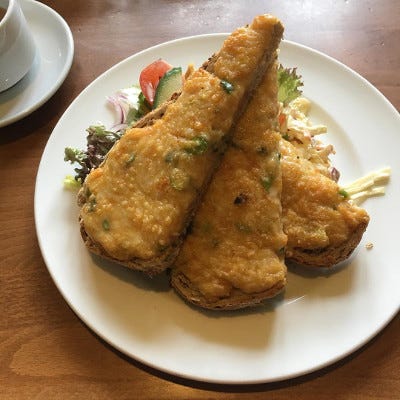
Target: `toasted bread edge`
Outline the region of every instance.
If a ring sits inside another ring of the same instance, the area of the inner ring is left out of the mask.
[[[348,259],[359,244],[369,223],[369,218],[367,215],[363,221],[359,224],[348,239],[339,246],[328,246],[324,248],[314,249],[306,249],[295,247],[286,250],[286,261],[293,262],[305,266],[317,268],[330,268]]]
[[[229,297],[211,300],[206,298],[192,283],[183,273],[172,271],[170,282],[175,291],[185,300],[189,303],[202,308],[212,310],[235,310],[253,306],[258,306],[262,305],[264,300],[274,297],[284,289],[286,285],[286,278],[283,279],[264,291],[256,293],[246,293],[238,289],[234,289]]]

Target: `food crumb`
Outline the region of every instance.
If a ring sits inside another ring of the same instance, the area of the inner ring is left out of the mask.
[[[373,243],[369,242],[365,245],[365,246],[367,250],[369,250],[373,248]]]

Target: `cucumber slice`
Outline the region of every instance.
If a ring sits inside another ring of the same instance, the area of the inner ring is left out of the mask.
[[[154,100],[153,105],[153,109],[157,108],[160,105],[171,97],[173,93],[181,91],[182,85],[182,67],[175,67],[165,73],[163,77],[160,80],[157,86]]]

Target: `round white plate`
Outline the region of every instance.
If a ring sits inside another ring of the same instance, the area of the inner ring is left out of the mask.
[[[318,52],[291,42],[282,42],[280,57],[285,66],[297,66],[305,81],[304,94],[313,101],[312,119],[316,122],[325,122],[330,129],[325,139],[336,146],[337,154],[335,161],[345,181],[387,164],[393,168],[393,176],[384,197],[369,199],[365,204],[371,216],[371,223],[360,246],[347,264],[330,272],[289,271],[286,293],[270,301],[263,308],[236,312],[204,312],[187,305],[170,289],[165,275],[151,279],[122,267],[91,257],[81,241],[77,220],[78,212],[75,194],[63,189],[62,181],[65,175],[72,173],[72,166],[63,162],[63,151],[66,146],[83,148],[85,144],[85,128],[99,121],[108,126],[113,123],[113,113],[106,105],[106,97],[119,89],[137,82],[141,69],[160,56],[175,66],[184,66],[192,62],[198,66],[221,45],[225,34],[214,34],[177,40],[148,49],[121,62],[102,75],[86,88],[70,106],[54,129],[43,154],[37,177],[35,197],[35,215],[38,239],[48,269],[58,288],[70,306],[89,327],[118,350],[148,365],[172,374],[203,381],[226,383],[253,383],[280,380],[313,371],[336,361],[362,346],[389,322],[399,309],[400,299],[397,249],[392,240],[400,223],[400,213],[396,212],[400,200],[399,183],[400,160],[398,156],[400,119],[398,113],[384,97],[364,79],[338,62]],[[374,244],[372,251],[365,248],[367,241]]]
[[[14,86],[0,94],[0,127],[6,126],[23,118],[31,113],[41,106],[54,94],[64,81],[70,69],[72,63],[74,50],[73,38],[69,27],[63,18],[51,8],[39,2],[31,0],[20,0],[21,7],[33,35],[37,48],[37,53],[33,64],[27,75]]]

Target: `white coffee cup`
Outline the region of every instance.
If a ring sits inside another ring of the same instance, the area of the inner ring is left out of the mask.
[[[36,51],[34,40],[20,6],[17,0],[0,0],[0,7],[6,9],[6,13],[0,21],[0,92],[4,91],[14,85],[26,75],[33,63]]]

